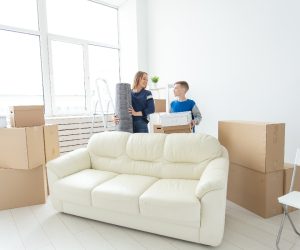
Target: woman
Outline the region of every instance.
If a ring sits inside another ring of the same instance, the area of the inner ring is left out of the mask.
[[[148,75],[146,72],[138,71],[135,75],[131,93],[132,101],[132,107],[127,110],[132,115],[133,123],[133,133],[148,133],[148,116],[155,111],[154,102],[151,91],[147,90],[146,89],[148,81]],[[115,123],[118,124],[119,122],[119,117],[115,116]]]

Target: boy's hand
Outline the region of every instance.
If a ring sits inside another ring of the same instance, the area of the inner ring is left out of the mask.
[[[192,129],[194,127],[196,123],[195,120],[193,120],[192,119],[191,124]]]

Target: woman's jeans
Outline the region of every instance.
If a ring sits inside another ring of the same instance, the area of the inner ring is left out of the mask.
[[[143,119],[135,119],[137,120],[133,120],[133,133],[149,133],[148,128],[147,124],[149,124]]]

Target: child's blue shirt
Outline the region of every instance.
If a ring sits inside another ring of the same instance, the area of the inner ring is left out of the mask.
[[[176,100],[171,102],[170,107],[170,113],[178,112],[182,112],[191,111],[193,121],[194,119],[197,126],[198,125],[202,119],[202,116],[196,104],[193,100],[189,99],[188,99],[184,101],[180,101]],[[194,126],[193,128],[193,132],[195,132]]]
[[[184,101],[180,101],[176,100],[171,102],[171,108],[170,113],[177,112],[181,112],[192,111],[193,107],[195,106],[195,102],[193,100],[189,99],[188,99]]]

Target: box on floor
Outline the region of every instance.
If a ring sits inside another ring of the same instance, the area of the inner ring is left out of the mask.
[[[32,106],[11,106],[10,109],[10,119],[11,127],[25,127],[40,126],[45,124],[44,113],[44,106],[42,105],[34,105]]]
[[[28,169],[35,168],[45,164],[45,158],[43,132],[43,126],[37,126],[36,127],[16,128],[0,128],[0,150],[1,154],[0,161],[0,168]]]
[[[59,157],[60,153],[59,146],[59,142],[58,125],[45,124],[47,125],[43,126],[44,138],[45,157],[45,161],[47,164],[47,162],[56,158]],[[47,192],[48,196],[49,194],[49,189],[47,177],[47,171],[45,171],[45,180]]]
[[[60,155],[59,146],[59,140],[58,129],[58,125],[52,125],[48,124],[44,126],[43,127],[44,142],[45,152],[45,161],[47,162],[58,157]]]
[[[227,198],[237,204],[265,218],[266,218],[282,213],[282,206],[278,202],[278,197],[283,196],[283,183],[284,171],[280,170],[267,173],[262,173],[230,162],[230,166],[228,180],[228,185]]]
[[[289,193],[292,177],[294,165],[289,163],[285,163],[284,166],[284,177],[283,186],[284,184],[283,190],[284,194],[285,194]],[[294,181],[293,191],[300,191],[300,169],[299,166],[296,170],[296,173]],[[289,207],[289,211],[291,212],[297,210],[296,208]]]
[[[285,130],[285,124],[281,123],[246,122],[240,121],[219,121],[218,128],[218,137],[221,144],[226,147],[229,153],[230,161],[232,162],[263,173],[275,171],[283,169],[284,161],[284,152]]]
[[[0,210],[40,204],[46,203],[45,171],[44,166],[41,166],[33,169],[22,170],[14,169],[0,169]]]
[[[290,163],[285,163],[284,166],[284,188],[283,190],[284,194],[287,194],[289,191],[291,183],[293,171],[294,165]],[[295,176],[293,190],[298,191],[300,191],[300,168],[299,166],[296,170],[296,174]]]

